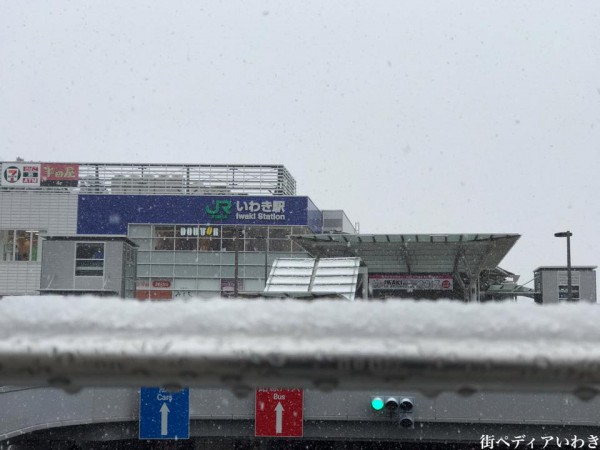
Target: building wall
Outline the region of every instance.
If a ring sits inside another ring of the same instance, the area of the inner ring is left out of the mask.
[[[88,228],[79,230],[83,224],[96,224],[98,233],[103,234],[114,229],[107,226],[118,224],[119,230],[126,230],[129,222],[127,214],[135,216],[130,206],[138,201],[153,202],[166,201],[165,196],[106,196],[78,196],[77,192],[59,192],[0,190],[0,230],[37,230],[42,235],[75,235],[79,232],[94,234]],[[145,228],[133,229],[128,235],[140,246],[137,264],[137,289],[154,291],[169,290],[169,296],[215,296],[232,289],[235,272],[235,253],[230,240],[223,237],[221,248],[216,251],[156,251],[152,245],[154,237],[143,233],[153,233],[149,225]],[[321,231],[322,214],[307,197],[268,197],[272,201],[284,202],[288,226],[283,223],[236,225],[243,234],[239,241],[238,270],[239,291],[261,292],[265,284],[265,259],[267,276],[275,257],[305,257],[310,256],[296,244],[287,239],[287,235]],[[42,240],[40,240],[37,261],[0,261],[0,295],[37,294],[40,287],[42,252]],[[191,201],[194,207],[181,210],[177,208],[149,208],[160,212],[159,217],[168,217],[171,224],[181,223],[181,215],[205,211],[195,204],[201,200],[205,202],[227,197],[208,197],[200,199],[191,196],[186,199],[177,198],[178,202]],[[100,212],[102,220],[94,221],[87,212],[80,208],[80,204],[89,200],[109,202],[111,206],[103,208]],[[159,285],[168,279],[171,285],[166,289],[151,285],[156,280]],[[260,229],[273,230],[271,237],[261,235]],[[73,272],[73,266],[59,268],[66,271],[62,276]],[[239,202],[243,204],[259,197],[240,198]],[[120,214],[115,215],[113,206],[121,208]],[[130,292],[135,288],[130,280],[127,288]],[[231,197],[236,209],[238,199]],[[83,287],[80,280],[73,288]],[[121,258],[119,268],[125,264]]]
[[[539,286],[541,289],[541,302],[545,304],[552,304],[559,303],[559,285],[566,286],[566,270],[549,270],[541,270],[536,273],[536,277],[539,277]],[[574,288],[579,288],[579,300],[594,303],[596,302],[596,275],[594,270],[572,270],[572,284]]]
[[[63,290],[67,291],[74,290],[89,291],[89,290],[117,292],[120,296],[129,293],[129,297],[133,297],[133,286],[129,285],[126,293],[126,279],[133,276],[134,270],[126,266],[125,253],[130,253],[129,245],[120,240],[110,241],[99,240],[95,241],[59,240],[50,240],[45,242],[45,250],[42,263],[41,289]],[[104,243],[104,276],[76,276],[76,243]],[[135,262],[134,252],[130,255],[131,261]]]
[[[73,289],[75,269],[75,257],[74,242],[70,241],[51,240],[44,243],[44,253],[42,259],[42,264],[43,268],[40,283],[40,289]]]
[[[0,191],[0,230],[6,230],[15,229],[40,231],[40,234],[75,234],[77,225],[77,195],[70,193],[54,193],[18,191]],[[41,241],[39,244],[37,261],[0,261],[0,296],[7,295],[37,294],[40,282],[42,247]]]

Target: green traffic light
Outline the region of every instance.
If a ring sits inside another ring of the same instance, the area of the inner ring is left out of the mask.
[[[373,409],[377,411],[382,410],[384,406],[384,402],[382,398],[378,397],[376,397],[371,400],[371,405]]]

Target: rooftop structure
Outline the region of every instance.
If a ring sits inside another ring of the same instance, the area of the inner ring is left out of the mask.
[[[83,193],[106,194],[186,195],[270,195],[283,196],[296,194],[296,182],[284,165],[169,164],[84,163],[2,162],[1,188],[48,191],[52,192],[68,190]]]
[[[368,269],[370,280],[370,286],[382,291],[453,290],[453,281],[457,282],[464,294],[464,298],[471,301],[478,301],[480,293],[479,286],[481,274],[496,268],[501,261],[519,238],[519,234],[368,234],[304,234],[290,238],[315,257],[329,258],[344,257],[359,257]],[[393,279],[385,274],[405,274],[400,278]],[[443,275],[436,278],[435,274]]]

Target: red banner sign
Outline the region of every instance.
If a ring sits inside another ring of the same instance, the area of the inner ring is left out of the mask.
[[[41,186],[77,186],[79,178],[79,164],[48,163],[43,163],[41,166]]]

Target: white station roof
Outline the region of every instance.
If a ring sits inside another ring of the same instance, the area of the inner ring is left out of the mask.
[[[459,273],[476,274],[485,269],[493,269],[497,266],[521,236],[517,234],[314,234],[310,235],[295,235],[289,236],[313,256],[319,258],[348,257],[360,257],[371,273]]]

